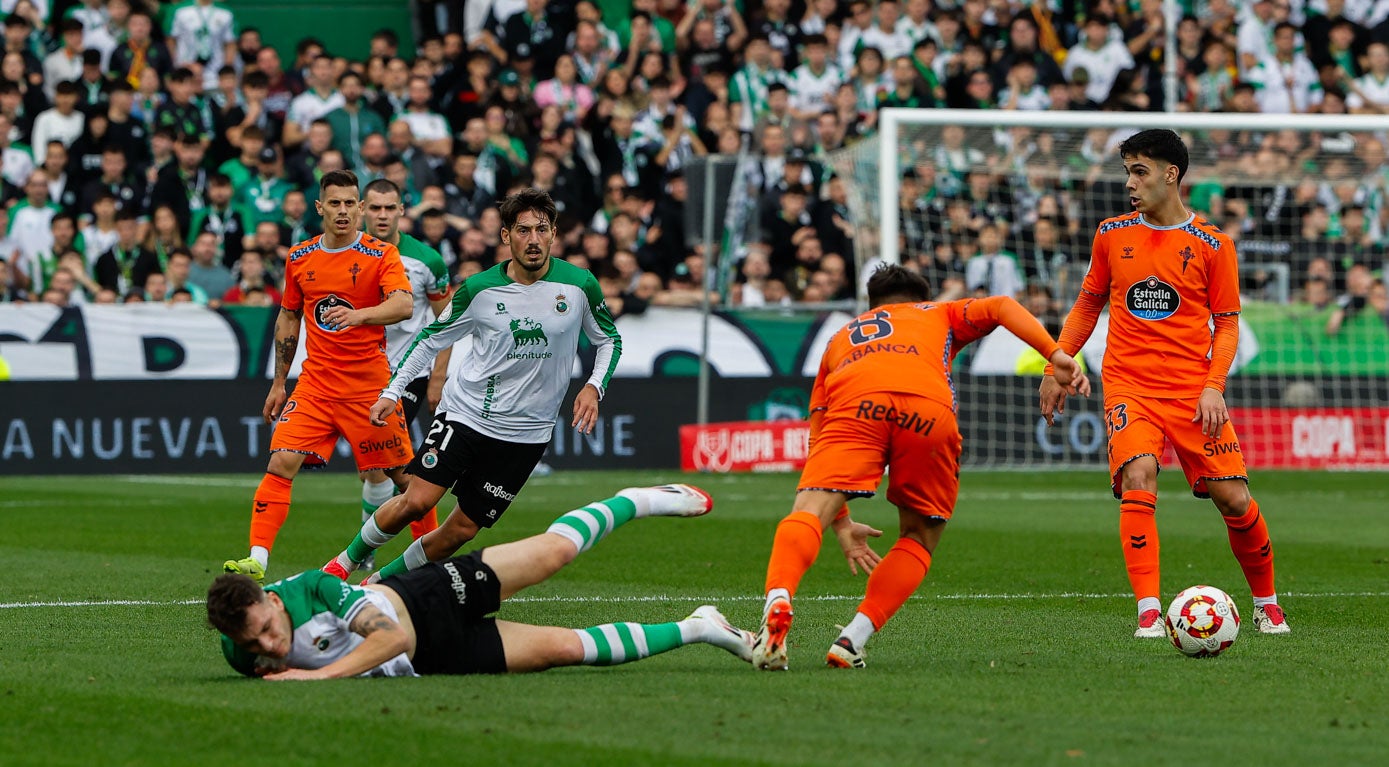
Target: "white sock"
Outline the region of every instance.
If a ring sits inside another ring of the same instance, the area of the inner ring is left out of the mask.
[[[403,552],[403,558],[407,568],[411,570],[419,568],[430,561],[427,556],[423,548],[422,539],[417,539],[411,543],[409,547]]]
[[[1278,603],[1276,594],[1266,597],[1254,597],[1253,602],[1256,607],[1261,607],[1269,605],[1277,605]]]
[[[258,562],[262,568],[268,567],[269,550],[261,546],[252,546],[250,553],[250,557]]]
[[[1160,600],[1155,597],[1146,597],[1138,600],[1137,605],[1137,610],[1140,618],[1144,612],[1150,610],[1157,610],[1161,611],[1162,607]]]
[[[843,630],[840,636],[849,638],[854,648],[861,650],[876,630],[870,618],[861,612],[857,612],[852,620]]]
[[[385,533],[379,526],[375,520],[373,515],[364,521],[361,531],[363,542],[374,548],[379,548],[390,542],[397,535]]]
[[[789,591],[784,588],[774,588],[767,593],[763,611],[765,616],[774,601],[779,598],[789,601],[790,599]]]
[[[362,509],[364,522],[369,518],[371,514],[393,496],[395,488],[394,484],[388,479],[375,483],[364,480],[362,488]]]

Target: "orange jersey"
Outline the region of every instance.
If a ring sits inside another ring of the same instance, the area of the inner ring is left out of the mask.
[[[345,305],[354,310],[379,305],[385,297],[396,291],[412,291],[396,247],[362,232],[352,244],[336,251],[323,248],[320,235],[297,245],[289,252],[282,303],[283,309],[304,311],[307,354],[295,392],[335,400],[375,400],[389,381],[390,372],[385,350],[384,326],[366,325],[330,330],[322,321],[322,313],[331,307]]]
[[[838,331],[831,339],[821,361],[809,404],[812,411],[862,399],[874,394],[887,392],[914,394],[955,407],[956,401],[950,370],[955,355],[965,345],[988,334],[1010,317],[1020,318],[1006,322],[1011,330],[1048,357],[1056,345],[1040,324],[1009,297],[994,297],[937,303],[891,304],[867,311]]]
[[[1107,344],[1102,373],[1105,390],[1165,397],[1198,396],[1206,384],[1212,340],[1210,324],[1213,315],[1238,315],[1240,308],[1238,270],[1234,243],[1223,231],[1193,213],[1186,223],[1170,227],[1155,227],[1136,212],[1102,221],[1094,239],[1091,267],[1080,289],[1101,299],[1108,298],[1110,314]]]

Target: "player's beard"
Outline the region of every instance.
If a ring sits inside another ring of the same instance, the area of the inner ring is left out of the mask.
[[[528,249],[520,257],[515,260],[522,268],[529,272],[533,273],[542,271],[545,267],[548,261],[548,254],[539,249],[532,251]],[[538,259],[533,263],[529,261],[532,258]]]

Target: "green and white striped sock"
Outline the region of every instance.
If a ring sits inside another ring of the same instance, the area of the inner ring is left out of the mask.
[[[610,623],[583,629],[574,629],[584,648],[583,665],[610,666],[638,660],[668,651],[699,640],[698,633],[682,621],[658,624]]]
[[[586,551],[618,527],[634,518],[636,514],[636,508],[631,500],[621,497],[613,497],[601,501],[597,501],[563,515],[550,525],[546,532],[560,535],[573,542],[580,554]]]
[[[366,522],[377,509],[393,496],[395,489],[393,482],[388,479],[378,483],[363,480],[362,499],[362,521]]]

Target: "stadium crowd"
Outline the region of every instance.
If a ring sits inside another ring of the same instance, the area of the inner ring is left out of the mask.
[[[560,209],[556,254],[597,274],[616,314],[702,302],[707,254],[686,231],[690,160],[709,153],[748,153],[738,195],[750,212],[731,281],[714,299],[727,306],[758,306],[850,300],[857,292],[856,223],[831,155],[875,133],[877,109],[892,106],[1019,110],[1164,110],[1165,22],[1159,0],[416,0],[412,47],[385,28],[370,35],[369,55],[352,59],[305,35],[285,62],[248,19],[205,0],[0,0],[5,48],[0,63],[0,301],[276,304],[288,246],[318,232],[316,179],[335,168],[353,169],[363,181],[388,177],[405,190],[408,230],[441,252],[456,283],[502,258],[496,201],[523,184],[548,190]],[[1120,138],[1101,131],[1061,143],[1054,134],[1021,130],[981,137],[957,127],[910,148],[902,188],[904,257],[947,297],[972,293],[1017,295],[1041,316],[1054,315],[1083,270],[1094,223],[1128,208],[1113,152]],[[1389,238],[1385,136],[1258,131],[1194,134],[1191,206],[1239,239],[1245,260],[1288,264],[1297,300],[1385,311],[1382,267]],[[1182,0],[1177,30],[1177,109],[1195,112],[1369,114],[1389,113],[1389,0]],[[1263,291],[1266,273],[1251,271],[1248,290]]]

